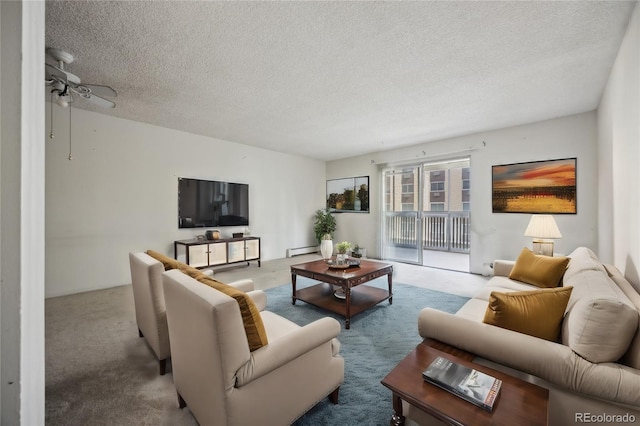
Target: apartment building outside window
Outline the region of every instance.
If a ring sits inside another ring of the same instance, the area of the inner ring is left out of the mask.
[[[423,261],[426,251],[452,251],[468,253],[470,249],[469,240],[469,225],[471,205],[470,200],[470,176],[469,159],[456,159],[434,163],[420,163],[384,170],[385,210],[382,218],[384,231],[383,244],[384,256],[391,259],[419,263]]]

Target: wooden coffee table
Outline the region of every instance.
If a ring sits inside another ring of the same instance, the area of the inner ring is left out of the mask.
[[[350,329],[350,321],[351,317],[385,300],[392,304],[392,280],[393,266],[385,263],[366,260],[361,260],[359,266],[346,269],[331,269],[323,259],[291,266],[292,284],[292,304],[299,300],[344,316],[346,329]],[[388,291],[386,290],[362,284],[384,275],[388,275]],[[302,276],[323,282],[319,284],[296,290],[296,276]],[[344,294],[344,299],[337,298],[334,294],[334,285],[342,287]]]
[[[391,420],[391,426],[403,425],[405,420],[402,410],[403,400],[449,425],[547,425],[548,409],[548,390],[501,372],[473,362],[474,355],[435,340],[425,339],[382,380],[382,384],[393,391],[393,406],[395,413]],[[423,380],[422,373],[437,356],[443,356],[461,364],[466,365],[503,380],[502,387],[492,412],[488,412],[442,389]]]

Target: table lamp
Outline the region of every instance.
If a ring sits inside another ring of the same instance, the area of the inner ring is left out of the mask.
[[[562,238],[562,236],[552,215],[547,215],[542,214],[538,215],[533,215],[525,231],[524,236],[533,237],[533,252],[536,254],[540,254],[549,256],[553,256],[553,248],[554,244],[553,239]]]

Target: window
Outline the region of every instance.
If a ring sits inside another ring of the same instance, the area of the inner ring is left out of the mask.
[[[413,194],[414,190],[414,186],[413,183],[409,183],[411,184],[403,184],[402,187],[402,193],[405,194]]]
[[[445,211],[444,208],[444,203],[431,203],[430,206],[430,210],[433,211]]]
[[[444,191],[444,182],[431,182],[431,191]]]
[[[402,211],[414,211],[414,207],[413,203],[402,203],[401,205]]]

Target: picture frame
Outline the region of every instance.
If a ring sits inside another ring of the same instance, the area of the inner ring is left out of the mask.
[[[326,200],[326,207],[332,212],[339,213],[343,212],[366,213],[370,213],[369,190],[369,176],[360,176],[356,177],[351,177],[326,180],[327,197]]]
[[[492,166],[492,213],[562,214],[577,214],[577,191],[576,182],[577,158],[569,158],[497,165]]]

